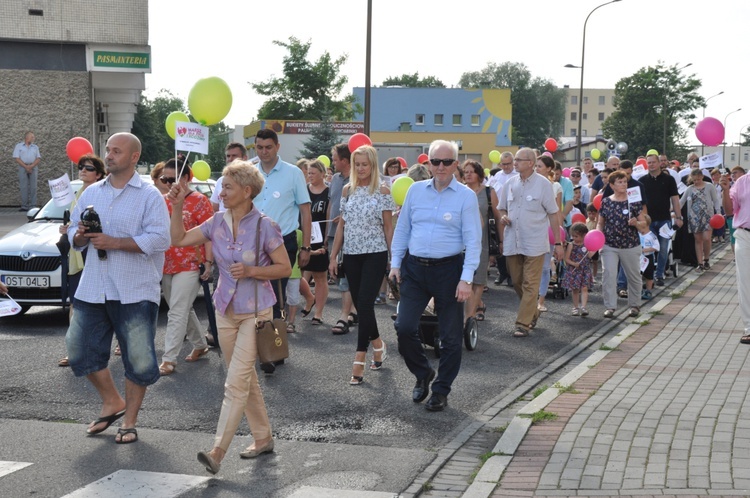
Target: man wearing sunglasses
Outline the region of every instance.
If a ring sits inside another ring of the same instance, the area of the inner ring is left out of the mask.
[[[535,327],[540,313],[537,306],[537,300],[545,257],[550,247],[548,233],[550,226],[554,235],[554,256],[559,262],[564,258],[560,229],[559,207],[556,201],[551,181],[535,172],[536,154],[531,148],[522,148],[516,154],[514,160],[515,168],[519,175],[512,178],[504,185],[499,201],[500,223],[504,228],[502,234],[503,250],[515,290],[521,301],[515,324],[514,337],[527,337],[530,330]]]
[[[400,352],[409,370],[418,379],[411,395],[416,404],[427,398],[432,382],[432,395],[425,406],[428,411],[442,411],[447,405],[447,397],[460,368],[463,330],[463,304],[471,295],[473,278],[480,261],[482,229],[477,196],[472,190],[457,181],[454,176],[458,163],[458,146],[452,142],[437,140],[430,145],[428,154],[432,179],[417,182],[412,185],[403,204],[391,246],[392,261],[389,279],[395,279],[400,283],[401,298],[398,315],[395,322]],[[431,367],[418,334],[420,318],[431,298],[434,298],[440,341],[440,360],[437,374]]]

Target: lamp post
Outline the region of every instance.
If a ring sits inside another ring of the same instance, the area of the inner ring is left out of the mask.
[[[663,115],[663,135],[662,154],[666,155],[667,141],[667,115],[667,99],[669,92],[669,87],[667,86],[664,92],[664,102],[662,111]],[[677,69],[678,74],[682,70],[692,65],[692,63],[689,63]]]
[[[370,132],[370,119],[371,97],[371,50],[372,28],[372,0],[368,0],[367,5],[367,16],[366,39],[366,58],[365,81],[365,94],[364,117],[364,134],[369,136]]]
[[[726,169],[725,159],[726,137],[726,122],[728,117],[732,114],[738,112],[742,110],[743,109],[739,108],[735,110],[728,113],[725,117],[723,123],[725,134],[725,138],[723,142],[722,157],[722,167]]]
[[[580,83],[578,101],[578,127],[576,135],[576,164],[580,164],[581,160],[582,132],[582,115],[583,95],[585,52],[586,28],[589,18],[595,11],[604,6],[621,1],[622,0],[612,0],[594,8],[586,17],[583,28],[582,51],[580,69]],[[568,64],[564,67],[573,68],[578,68],[578,66]]]
[[[705,105],[703,106],[702,113],[702,118],[705,118],[705,111],[709,100],[724,93],[724,91],[720,91],[720,92],[707,98],[705,101]],[[704,154],[704,147],[705,146],[701,145],[701,156],[705,155]]]

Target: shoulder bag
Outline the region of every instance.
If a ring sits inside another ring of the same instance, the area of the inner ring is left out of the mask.
[[[258,282],[256,278],[255,286],[256,345],[258,356],[260,363],[273,363],[288,358],[289,354],[287,337],[283,296],[281,289],[280,279],[276,279],[279,287],[278,295],[281,300],[280,306],[282,317],[269,320],[258,320]],[[256,264],[260,261],[260,227],[263,216],[259,218],[256,234]]]

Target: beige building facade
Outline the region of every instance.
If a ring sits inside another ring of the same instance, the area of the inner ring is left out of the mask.
[[[580,136],[585,137],[593,137],[602,135],[602,127],[605,120],[615,111],[614,98],[615,93],[614,89],[591,89],[583,88],[583,95],[582,118]],[[567,92],[566,103],[565,125],[561,137],[578,137],[578,121],[580,89],[565,87]]]

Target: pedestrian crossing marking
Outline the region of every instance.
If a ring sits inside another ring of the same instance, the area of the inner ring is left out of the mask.
[[[7,475],[22,469],[28,466],[32,465],[32,463],[22,462],[0,461],[0,477]]]
[[[111,497],[126,498],[175,497],[209,480],[209,477],[200,477],[191,475],[124,470],[119,470],[113,473],[74,491],[62,498],[78,498]]]

